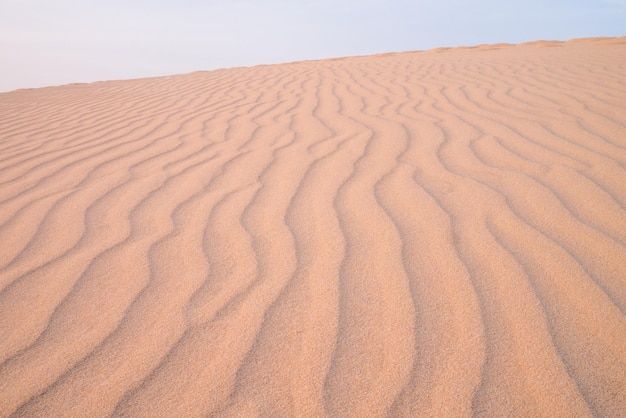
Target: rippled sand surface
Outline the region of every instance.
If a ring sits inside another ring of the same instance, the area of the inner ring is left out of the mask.
[[[334,416],[625,416],[626,408],[626,37],[512,45],[502,44],[220,70],[167,77],[14,91],[0,96],[0,416],[55,417]]]

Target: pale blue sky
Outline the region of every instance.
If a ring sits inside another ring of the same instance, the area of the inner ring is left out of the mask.
[[[174,74],[202,70],[344,56],[426,49],[437,47],[506,42],[513,43],[542,39],[564,40],[576,37],[626,35],[626,0],[361,0],[325,0],[301,2],[284,0],[206,0],[0,0],[0,91],[68,83]]]

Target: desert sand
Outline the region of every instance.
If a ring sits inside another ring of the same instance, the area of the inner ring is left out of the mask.
[[[166,77],[19,90],[0,95],[0,416],[39,417],[352,416],[626,416],[626,38],[488,45],[229,69]]]

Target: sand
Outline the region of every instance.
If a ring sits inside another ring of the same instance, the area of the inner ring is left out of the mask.
[[[159,78],[79,84],[2,93],[0,99],[0,416],[52,417],[343,416],[626,416],[626,38],[488,45],[222,70]]]

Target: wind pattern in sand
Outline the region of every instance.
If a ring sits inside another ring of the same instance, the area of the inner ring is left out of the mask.
[[[231,69],[160,78],[64,86],[0,93],[0,416],[268,416],[624,416],[626,410],[626,42],[624,38],[463,48]]]

